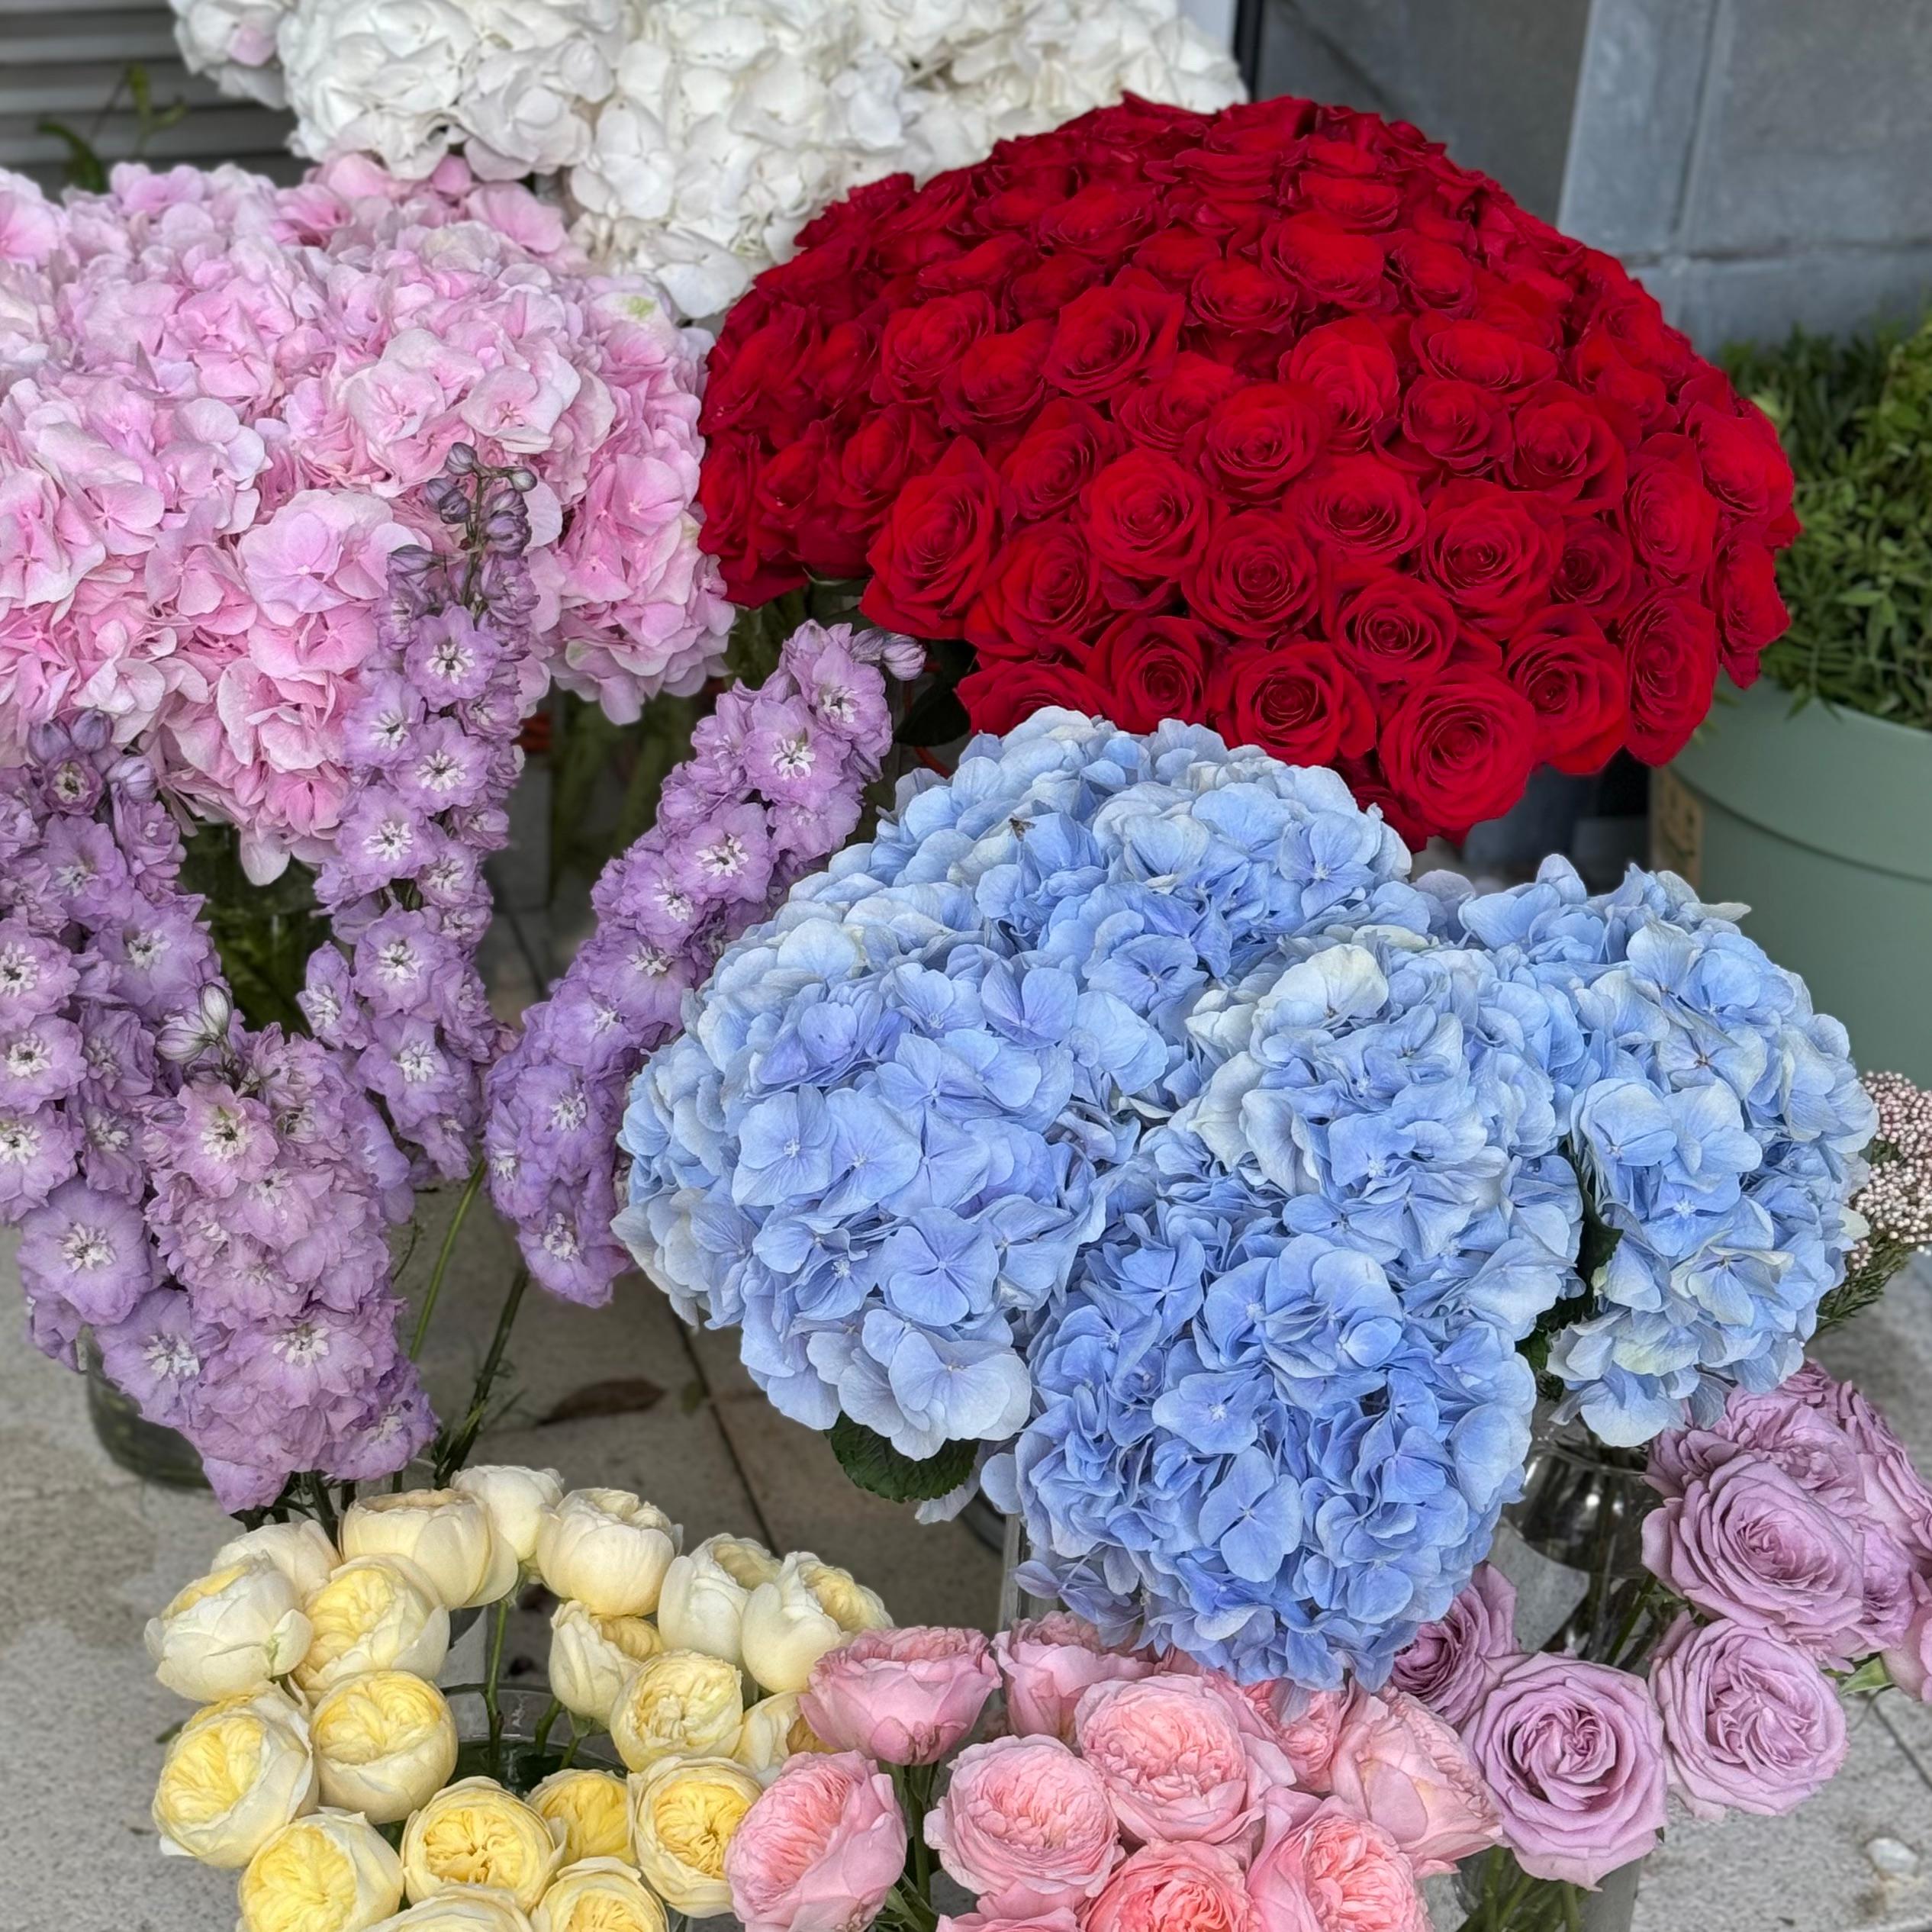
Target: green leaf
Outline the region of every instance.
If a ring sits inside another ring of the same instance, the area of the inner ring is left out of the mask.
[[[894,734],[897,742],[916,748],[948,744],[968,734],[971,729],[969,717],[955,691],[946,684],[935,682],[927,688],[909,708]]]
[[[832,1447],[848,1479],[859,1489],[894,1502],[921,1502],[942,1498],[964,1483],[972,1473],[980,1445],[972,1441],[950,1441],[932,1457],[917,1460],[903,1455],[884,1437],[842,1414],[828,1433]]]
[[[1892,1682],[1883,1656],[1873,1656],[1866,1660],[1856,1670],[1838,1680],[1838,1689],[1841,1695],[1881,1690],[1890,1686]]]
[[[107,169],[100,156],[85,137],[63,122],[45,118],[37,123],[37,131],[60,140],[69,150],[63,169],[68,183],[87,192],[106,193],[108,185]]]

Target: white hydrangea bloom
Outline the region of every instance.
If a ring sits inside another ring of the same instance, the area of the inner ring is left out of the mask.
[[[903,169],[922,176],[982,159],[999,138],[1044,130],[1127,92],[1207,110],[1241,98],[1234,63],[1168,0],[297,0],[285,11],[272,0],[173,0],[185,56],[228,89],[263,97],[276,78],[262,47],[272,33],[298,126],[294,146],[311,157],[367,149],[399,175],[420,178],[457,147],[486,179],[559,173],[576,218],[575,240],[602,262],[658,279],[685,315],[714,316],[739,297],[761,269],[790,254],[800,227],[851,188]]]

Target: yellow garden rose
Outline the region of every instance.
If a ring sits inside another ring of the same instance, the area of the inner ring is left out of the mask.
[[[778,1559],[754,1540],[720,1534],[673,1560],[665,1577],[657,1610],[658,1624],[668,1647],[700,1650],[736,1664],[740,1662],[740,1626],[750,1592],[763,1583],[775,1579],[781,1568]]]
[[[582,1861],[561,1869],[533,1916],[533,1932],[668,1932],[668,1919],[663,1906],[643,1885],[633,1869],[620,1858],[607,1857]]]
[[[403,1837],[402,1858],[407,1895],[416,1903],[456,1887],[482,1886],[503,1890],[526,1913],[536,1905],[562,1861],[561,1833],[504,1787],[487,1777],[471,1777],[441,1789],[411,1818]]]
[[[198,1703],[251,1695],[294,1669],[310,1647],[311,1631],[293,1583],[266,1555],[257,1555],[221,1567],[185,1586],[146,1628],[143,1640],[163,1686]]]
[[[630,1779],[633,1858],[648,1885],[670,1906],[695,1918],[716,1915],[729,1910],[729,1893],[724,1866],[726,1853],[745,1814],[762,1794],[762,1785],[746,1768],[726,1757],[665,1758]]]
[[[217,1549],[211,1567],[216,1570],[257,1558],[265,1558],[280,1570],[294,1586],[299,1602],[320,1585],[340,1562],[340,1556],[328,1536],[312,1518],[297,1518],[285,1522],[269,1522],[231,1539]]]
[[[548,1678],[552,1692],[568,1711],[588,1722],[607,1728],[613,1706],[635,1667],[660,1653],[665,1647],[658,1630],[643,1616],[604,1617],[594,1615],[581,1602],[561,1602],[552,1618]]]
[[[789,1757],[802,1752],[829,1753],[835,1749],[816,1736],[800,1711],[799,1692],[784,1692],[765,1698],[747,1709],[733,1756],[768,1786]]]
[[[564,1862],[567,1866],[588,1859],[626,1856],[630,1838],[628,1792],[623,1777],[611,1773],[575,1767],[555,1772],[532,1789],[527,1802],[548,1824],[562,1831]]]
[[[532,1932],[529,1919],[510,1895],[501,1891],[477,1886],[444,1892],[379,1924],[371,1932]]]
[[[403,1821],[443,1786],[453,1771],[459,1752],[454,1716],[440,1689],[417,1676],[401,1671],[376,1671],[345,1679],[324,1695],[310,1715],[311,1739],[324,1803],[363,1814],[375,1824]]]
[[[659,1509],[630,1492],[604,1487],[571,1491],[543,1520],[536,1541],[536,1564],[546,1584],[559,1599],[578,1600],[597,1616],[646,1615],[655,1607],[666,1570],[681,1545],[682,1531]]]
[[[752,1589],[742,1620],[740,1639],[744,1667],[768,1692],[803,1691],[818,1657],[839,1646],[863,1630],[890,1627],[891,1619],[880,1598],[844,1570],[823,1563],[810,1552],[795,1552],[786,1557],[778,1577]]]
[[[405,1558],[365,1557],[346,1562],[306,1600],[304,1607],[311,1631],[308,1651],[293,1672],[296,1684],[312,1698],[347,1678],[373,1670],[398,1670],[432,1679],[441,1669],[449,1643],[449,1616],[428,1577]]]
[[[635,1669],[624,1685],[610,1715],[610,1731],[619,1753],[630,1769],[639,1773],[667,1756],[725,1754],[735,1749],[744,1714],[742,1679],[736,1667],[723,1660],[690,1650],[666,1651]]]
[[[403,1871],[396,1853],[365,1819],[343,1811],[324,1808],[285,1826],[267,1841],[250,1862],[240,1882],[238,1932],[365,1932],[399,1907],[403,1894]]]
[[[250,1699],[237,1699],[208,1706],[187,1723],[168,1747],[151,1808],[163,1850],[221,1868],[240,1869],[284,1824],[314,1808],[317,1784],[304,1718],[295,1702],[282,1691],[271,1688]]]
[[[369,1496],[353,1504],[341,1518],[340,1539],[344,1557],[400,1557],[413,1563],[427,1576],[446,1608],[456,1609],[492,1603],[506,1594],[516,1582],[518,1566],[515,1550],[496,1534],[482,1496],[452,1489],[385,1493]]]

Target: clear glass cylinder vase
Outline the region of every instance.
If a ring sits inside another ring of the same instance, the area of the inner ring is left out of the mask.
[[[1567,1882],[1537,1878],[1525,1872],[1507,1849],[1498,1848],[1465,1862],[1454,1875],[1454,1899],[1462,1917],[1438,1921],[1462,1932],[1631,1932],[1638,1893],[1642,1861],[1635,1861],[1608,1873],[1595,1889]]]
[[[115,1464],[147,1482],[173,1488],[204,1489],[209,1487],[199,1454],[180,1433],[143,1418],[137,1405],[108,1378],[91,1335],[85,1341],[83,1359],[89,1419],[101,1447]]]

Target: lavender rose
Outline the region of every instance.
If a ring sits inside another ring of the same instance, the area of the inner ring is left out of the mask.
[[[1846,1721],[1834,1688],[1805,1650],[1782,1637],[1724,1620],[1702,1626],[1686,1614],[1678,1618],[1653,1656],[1650,1683],[1662,1718],[1671,1778],[1695,1815],[1711,1820],[1735,1809],[1762,1815],[1783,1815],[1812,1795],[1837,1773],[1847,1750]]]
[[[1840,1656],[1865,1615],[1865,1556],[1861,1530],[1813,1499],[1779,1465],[1747,1452],[1685,1483],[1680,1496],[1669,1497],[1643,1523],[1643,1554],[1647,1568],[1689,1601],[1711,1615],[1785,1635],[1818,1655]]]
[[[1486,1695],[1464,1737],[1501,1814],[1503,1835],[1526,1873],[1594,1887],[1603,1876],[1653,1850],[1664,1823],[1666,1776],[1663,1734],[1657,1710],[1642,1679],[1605,1666],[1551,1654],[1534,1654],[1512,1665]]]
[[[1515,1635],[1515,1589],[1502,1572],[1487,1563],[1480,1565],[1440,1620],[1422,1625],[1412,1644],[1396,1658],[1390,1680],[1395,1688],[1416,1697],[1447,1723],[1460,1727],[1467,1721],[1496,1678],[1521,1654]]]
[[[1932,1492],[1914,1467],[1909,1451],[1885,1419],[1859,1390],[1847,1383],[1837,1386],[1832,1411],[1859,1456],[1863,1474],[1866,1504],[1873,1515],[1898,1538],[1913,1557],[1921,1564],[1932,1563]]]

